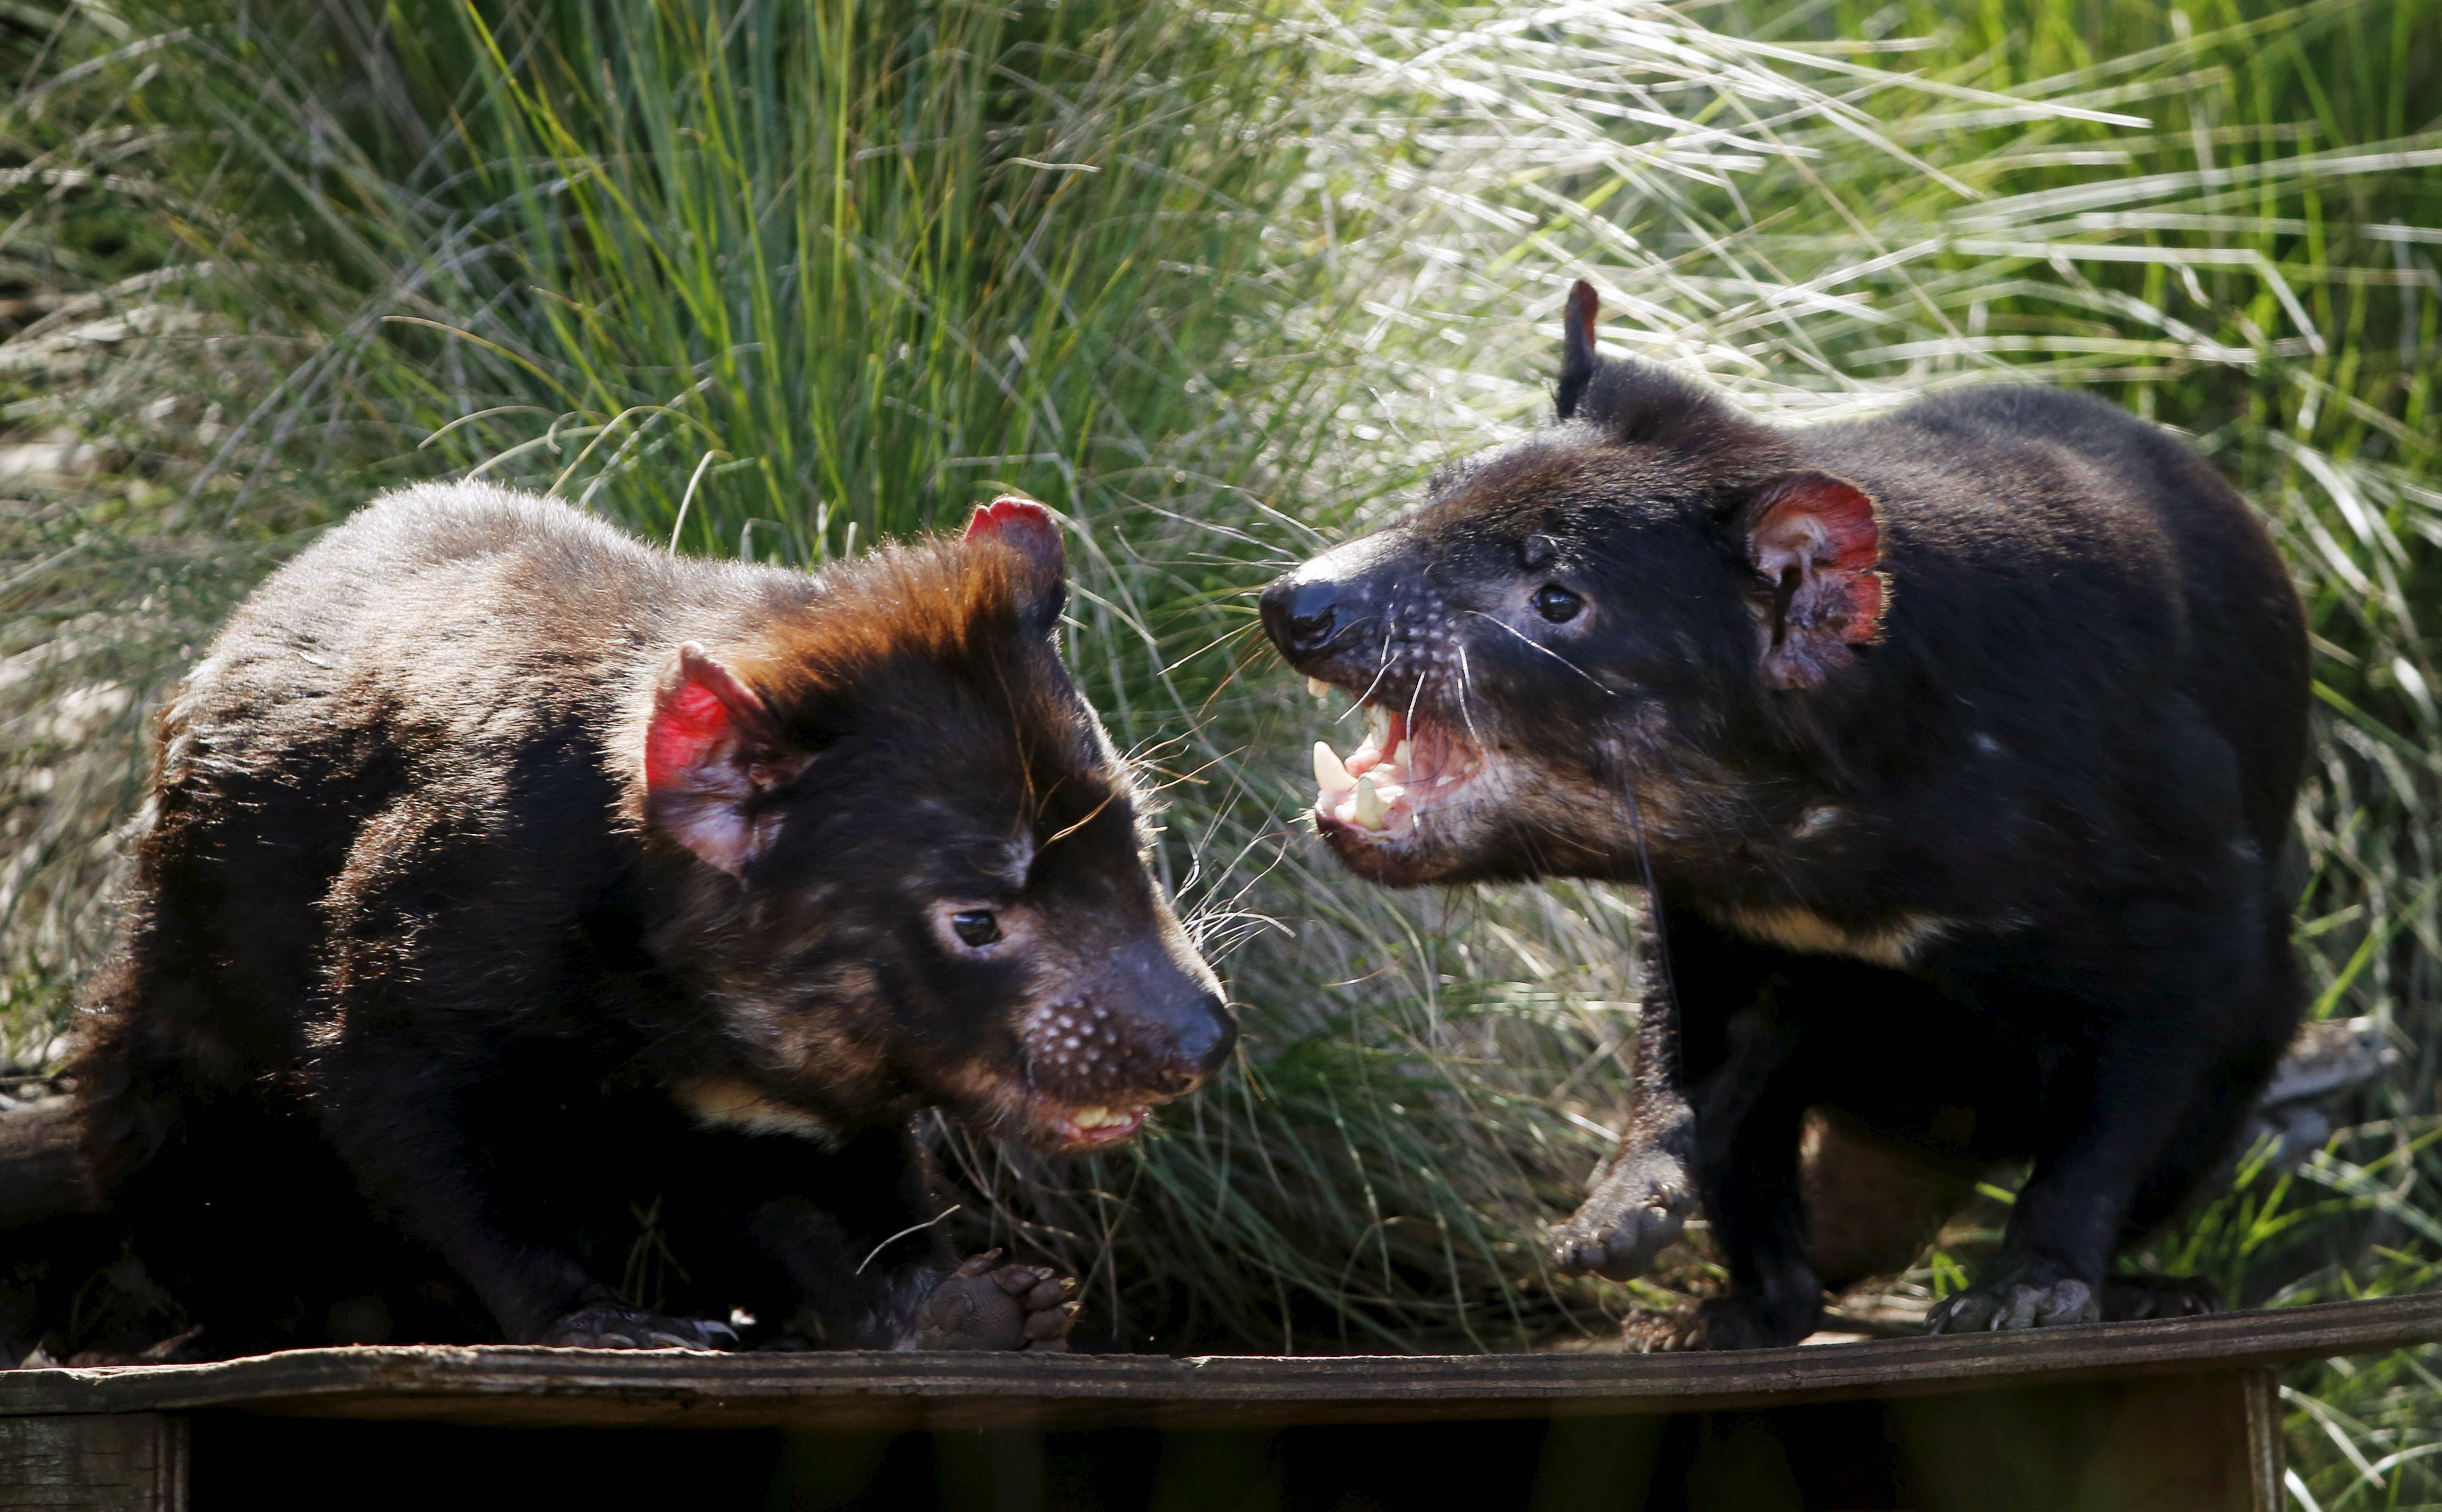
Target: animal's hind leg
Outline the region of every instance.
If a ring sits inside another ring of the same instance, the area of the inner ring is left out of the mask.
[[[2224,1086],[2208,1087],[2160,1160],[2140,1187],[2118,1244],[2123,1249],[2139,1243],[2203,1195],[2198,1186],[2231,1157],[2252,1104],[2251,1100],[2231,1096]],[[2116,1274],[2105,1278],[2099,1299],[2102,1318],[2108,1321],[2198,1315],[2221,1311],[2225,1302],[2219,1288],[2202,1277]],[[2257,1078],[2242,1074],[2231,1078],[2228,1084],[2254,1085]]]
[[[2135,1246],[2206,1195],[2199,1188],[2232,1157],[2246,1154],[2236,1146],[2254,1105],[2256,1092],[2268,1079],[2296,1025],[2300,992],[2285,935],[2287,909],[2276,901],[2266,910],[2275,923],[2268,932],[2273,953],[2265,983],[2253,1001],[2243,1005],[2254,1033],[2243,1037],[2225,1065],[2198,1092],[2154,1166],[2138,1186],[2116,1243],[2121,1250]],[[2203,1278],[2116,1275],[2106,1278],[2100,1298],[2103,1319],[2112,1321],[2218,1312],[2225,1303],[2218,1288]]]
[[[2141,1184],[2119,1234],[2118,1248],[2125,1249],[2169,1221],[2196,1193],[2197,1183],[2227,1157],[2251,1103],[2232,1097],[2219,1087],[2207,1087],[2158,1163]],[[2105,1277],[2098,1295],[2101,1319],[2107,1322],[2220,1312],[2224,1303],[2218,1287],[2201,1277],[2117,1274]]]
[[[2151,938],[2153,974],[2117,977],[2111,997],[2027,1002],[2020,1011],[2064,1023],[2118,1021],[2101,1043],[2067,1050],[2044,1091],[2035,1165],[2016,1199],[2000,1251],[1984,1279],[1933,1310],[1927,1324],[1935,1332],[2003,1329],[2097,1321],[2106,1269],[2119,1248],[2166,1218],[2220,1158],[2279,1052],[2295,1014],[2267,984],[2262,956],[2231,948],[2228,920],[2197,913],[2180,935],[2158,930]]]

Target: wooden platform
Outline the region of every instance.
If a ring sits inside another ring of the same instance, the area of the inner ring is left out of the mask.
[[[1143,1497],[1104,1485],[1076,1505],[1353,1505],[1339,1490],[1414,1480],[1482,1508],[1552,1505],[1553,1476],[1586,1481],[1601,1506],[1916,1506],[2274,1509],[2282,1504],[2277,1406],[2269,1368],[2317,1357],[2375,1353],[2442,1339],[2442,1295],[2163,1321],[1712,1355],[1554,1354],[1449,1357],[1134,1357],[860,1354],[743,1356],[489,1347],[318,1350],[191,1365],[0,1372],[0,1508],[283,1506],[277,1483],[294,1467],[340,1460],[386,1466],[337,1505],[378,1506],[383,1476],[405,1495],[424,1446],[483,1444],[503,1454],[554,1443],[631,1461],[634,1490],[667,1454],[762,1455],[774,1462],[751,1505],[905,1505],[918,1480],[939,1503],[1034,1507],[1066,1505],[1055,1485],[1091,1482],[1104,1462],[1147,1466]],[[928,1440],[928,1478],[805,1498],[789,1458],[814,1444],[818,1469],[862,1456],[879,1466],[900,1439]],[[1160,1465],[1222,1442],[1272,1466],[1269,1494],[1200,1499],[1197,1480],[1159,1495]],[[1033,1445],[978,1483],[990,1495],[962,1503],[947,1489],[943,1444]],[[1709,1452],[1724,1465],[1774,1462],[1765,1486],[1723,1500],[1700,1497]],[[452,1510],[479,1504],[484,1478],[459,1477]],[[1379,1506],[1449,1503],[1364,1497]]]

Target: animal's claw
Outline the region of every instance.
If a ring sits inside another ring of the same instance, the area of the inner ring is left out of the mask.
[[[970,1258],[935,1288],[920,1310],[912,1348],[930,1350],[969,1350],[1066,1349],[1066,1338],[1083,1303],[1072,1300],[1078,1288],[1076,1281],[1035,1266],[1021,1265],[995,1266],[1001,1252],[996,1249]]]
[[[1927,1315],[1928,1333],[1960,1333],[1979,1331],[2012,1331],[2038,1327],[2090,1323],[2100,1321],[2102,1314],[2095,1289],[2087,1282],[2074,1277],[2037,1272],[2006,1274],[1974,1286],[1936,1305]]]
[[[1678,1239],[1694,1206],[1693,1187],[1680,1159],[1664,1150],[1650,1146],[1620,1152],[1596,1172],[1589,1196],[1574,1215],[1553,1230],[1547,1243],[1554,1265],[1567,1274],[1597,1274],[1613,1280],[1627,1281],[1649,1271],[1662,1251]]]

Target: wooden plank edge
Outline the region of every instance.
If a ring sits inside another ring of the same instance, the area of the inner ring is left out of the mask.
[[[2246,1313],[2008,1334],[1885,1340],[1722,1355],[1535,1354],[1427,1357],[1156,1357],[834,1353],[789,1356],[553,1350],[508,1346],[302,1350],[198,1365],[0,1372],[0,1415],[228,1409],[297,1415],[578,1423],[944,1422],[982,1414],[1006,1422],[1021,1405],[1036,1420],[1147,1422],[1360,1419],[1670,1412],[1924,1394],[2124,1376],[2259,1368],[2330,1356],[2377,1353],[2442,1339],[2442,1294]]]

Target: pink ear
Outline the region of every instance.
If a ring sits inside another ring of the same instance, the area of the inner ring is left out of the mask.
[[[970,542],[997,542],[1016,548],[1031,566],[1032,573],[1022,592],[1021,607],[1028,622],[1047,632],[1056,628],[1066,602],[1065,550],[1059,526],[1048,509],[1038,502],[1018,496],[1004,496],[975,509],[963,537]]]
[[[758,840],[747,806],[758,788],[775,778],[770,715],[761,700],[696,643],[686,643],[658,688],[646,739],[647,816],[704,861],[734,875],[741,873]]]
[[[1834,670],[1855,661],[1850,647],[1878,639],[1888,596],[1888,580],[1879,570],[1879,529],[1871,498],[1851,484],[1817,472],[1791,474],[1765,484],[1747,507],[1747,552],[1750,562],[1775,587],[1770,606],[1755,605],[1767,683],[1783,689],[1817,686]]]
[[[967,540],[997,539],[1017,548],[1057,574],[1065,573],[1065,553],[1059,527],[1049,511],[1037,501],[1015,496],[1004,496],[975,509],[963,535]]]

